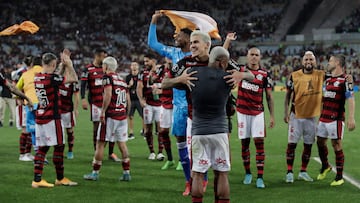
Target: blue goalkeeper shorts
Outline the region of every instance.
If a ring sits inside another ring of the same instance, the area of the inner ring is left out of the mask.
[[[187,106],[178,106],[174,105],[173,108],[173,115],[172,130],[172,134],[176,136],[186,136],[187,119],[188,115],[188,111]]]

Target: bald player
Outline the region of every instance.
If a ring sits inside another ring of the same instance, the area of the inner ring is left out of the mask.
[[[256,148],[256,157],[257,177],[256,184],[257,188],[265,188],[263,176],[265,156],[264,141],[266,134],[265,127],[263,94],[265,93],[269,111],[270,113],[270,120],[269,127],[271,128],[275,126],[274,111],[274,103],[272,93],[272,80],[268,72],[260,66],[261,54],[259,48],[253,47],[248,50],[247,57],[247,65],[240,68],[249,70],[255,77],[253,80],[242,80],[238,86],[238,94],[236,102],[236,107],[238,122],[238,136],[241,141],[242,149],[242,156],[244,168],[246,173],[243,182],[245,184],[251,184],[252,180],[252,175],[250,169],[250,150],[249,146],[252,137]]]
[[[304,55],[302,61],[302,68],[292,73],[287,83],[287,90],[285,98],[284,122],[289,124],[288,131],[288,143],[286,152],[287,168],[286,183],[294,183],[293,165],[295,157],[295,150],[300,139],[303,138],[304,146],[302,154],[302,162],[300,172],[298,176],[298,179],[310,182],[314,180],[307,174],[307,168],[311,155],[311,150],[312,146],[315,141],[316,125],[316,117],[320,116],[322,96],[322,87],[325,76],[325,71],[315,69],[317,65],[315,56],[313,52],[307,51]],[[290,114],[289,111],[290,99],[291,101]]]

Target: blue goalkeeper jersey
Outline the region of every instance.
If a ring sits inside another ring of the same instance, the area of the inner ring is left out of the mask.
[[[158,43],[156,32],[156,24],[150,24],[148,35],[148,44],[150,48],[154,50],[162,56],[166,57],[172,60],[172,63],[175,64],[181,59],[185,57],[186,56],[191,55],[191,52],[183,52],[180,48],[171,46],[167,46],[159,42]],[[184,90],[180,90],[176,88],[173,88],[173,104],[178,107],[185,107],[187,106],[186,95],[186,91]]]

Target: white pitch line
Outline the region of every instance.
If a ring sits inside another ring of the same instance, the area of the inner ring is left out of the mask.
[[[346,181],[350,183],[359,189],[360,189],[360,182],[359,182],[351,177],[344,173],[343,172],[343,177]],[[321,164],[321,161],[319,157],[314,157],[313,159],[317,162]],[[336,167],[332,167],[332,170],[335,174],[336,172]]]

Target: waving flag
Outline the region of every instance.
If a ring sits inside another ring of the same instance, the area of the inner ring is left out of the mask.
[[[198,29],[201,31],[209,33],[209,35],[213,38],[217,39],[221,39],[221,37],[218,30],[217,24],[215,20],[209,16],[202,13],[196,12],[179,11],[171,10],[161,10],[160,12],[167,16],[176,28],[175,33],[179,32],[181,29],[186,28],[193,30]]]
[[[20,24],[21,25],[15,24],[7,28],[0,32],[0,36],[16,35],[17,34],[24,32],[28,32],[32,34],[36,33],[39,29],[39,28],[36,24],[31,21],[25,21]]]

